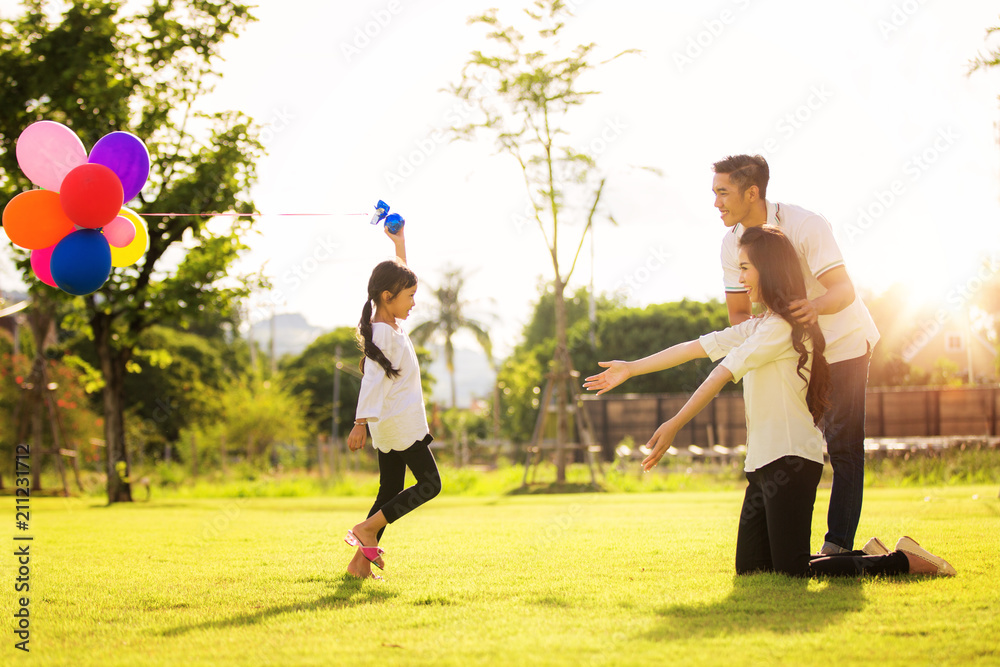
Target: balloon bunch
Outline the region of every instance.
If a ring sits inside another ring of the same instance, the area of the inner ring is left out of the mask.
[[[35,275],[44,283],[74,295],[87,295],[99,289],[110,275],[111,268],[133,265],[147,250],[148,232],[142,217],[122,205],[138,194],[148,178],[150,167],[149,153],[143,142],[128,132],[113,132],[101,138],[88,155],[82,142],[70,128],[54,121],[41,121],[29,125],[19,136],[15,149],[18,165],[31,182],[43,189],[24,192],[14,197],[3,210],[2,223],[11,243],[31,251],[30,262]]]
[[[376,225],[384,220],[386,229],[392,234],[396,234],[405,223],[403,217],[397,213],[389,214],[389,205],[380,199],[375,206],[376,210],[369,224]]]

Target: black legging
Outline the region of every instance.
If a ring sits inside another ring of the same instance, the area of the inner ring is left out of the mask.
[[[384,452],[378,451],[380,478],[379,491],[368,516],[372,516],[381,510],[386,519],[390,524],[438,495],[442,487],[440,475],[429,446],[433,438],[429,433],[426,437],[404,450]],[[417,481],[414,485],[404,490],[405,472],[408,466]],[[380,541],[384,528],[377,533]]]
[[[869,556],[860,551],[848,552],[829,557],[810,554],[810,534],[815,497],[823,466],[819,463],[795,456],[784,456],[746,475],[749,482],[741,512],[737,542],[736,563],[737,574],[756,572],[778,572],[796,576],[828,576],[893,575],[909,573],[909,562],[905,554],[897,551],[885,556]]]

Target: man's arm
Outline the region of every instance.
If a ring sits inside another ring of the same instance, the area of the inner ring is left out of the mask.
[[[752,306],[747,292],[726,292],[726,302],[728,310],[729,320],[731,326],[735,326],[752,317]]]
[[[798,300],[790,303],[790,313],[797,321],[808,324],[815,322],[818,315],[834,314],[843,310],[855,301],[856,295],[853,284],[845,267],[839,266],[820,275],[817,279],[827,290],[825,294],[811,301],[807,300]]]

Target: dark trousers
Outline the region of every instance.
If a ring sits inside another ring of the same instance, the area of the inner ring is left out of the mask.
[[[797,576],[808,575],[810,556],[810,533],[816,490],[822,474],[822,464],[795,456],[784,456],[746,475],[748,484],[740,516],[736,555],[736,574],[756,572],[779,572]]]
[[[863,497],[864,477],[865,403],[870,356],[870,351],[861,357],[830,364],[830,406],[824,417],[823,428],[833,473],[833,480],[827,521],[829,527],[824,540],[848,550],[852,549],[860,517]]]
[[[368,516],[371,517],[380,510],[390,524],[438,495],[442,487],[440,475],[434,457],[428,446],[433,439],[429,434],[423,439],[416,442],[406,450],[383,452],[378,450],[378,457],[380,477],[378,494]],[[417,481],[413,486],[404,489],[405,473],[408,466]],[[378,540],[382,538],[383,528],[378,532]]]
[[[895,575],[909,573],[909,561],[903,552],[896,551],[884,556],[869,556],[860,551],[848,552],[831,556],[819,556],[810,554],[810,532],[816,491],[822,472],[822,465],[796,456],[785,456],[746,475],[749,482],[741,512],[737,542],[736,574],[747,574],[755,572],[776,572],[797,576],[826,576]]]
[[[847,576],[854,577],[867,574],[872,576],[905,574],[909,572],[909,561],[904,553],[900,551],[895,551],[883,556],[869,556],[860,550],[827,556],[813,556],[809,564],[809,574],[813,576]]]

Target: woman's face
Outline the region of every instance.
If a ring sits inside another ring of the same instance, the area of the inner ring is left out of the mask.
[[[761,301],[759,286],[759,274],[757,268],[751,263],[746,248],[740,248],[739,253],[739,280],[742,285],[747,288],[750,300],[754,303],[760,303]]]

